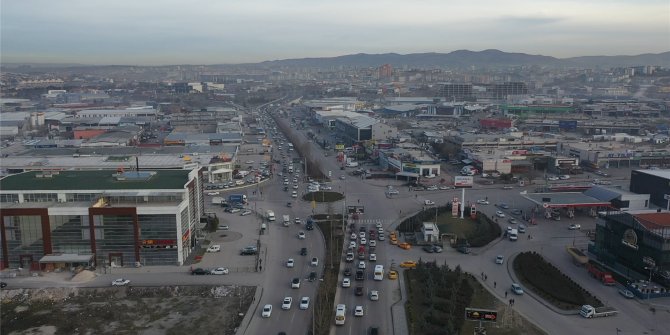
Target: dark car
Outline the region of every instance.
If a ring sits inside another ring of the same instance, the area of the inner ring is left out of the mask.
[[[366,227],[365,226],[361,226],[359,229],[359,232],[365,232],[366,231]]]
[[[351,276],[352,274],[351,268],[345,268],[344,272],[344,276]]]
[[[5,282],[0,282],[0,288],[5,288],[8,284]]]
[[[512,209],[510,212],[515,215],[519,215],[523,213],[522,212],[520,209]]]
[[[364,271],[361,269],[357,269],[359,270],[356,270],[355,280],[360,281],[364,280]]]
[[[301,248],[300,253],[300,255],[305,256],[307,255],[307,248]]]
[[[308,275],[308,280],[311,282],[315,281],[317,277],[317,273],[315,272],[310,272],[309,277]]]
[[[314,228],[313,229],[313,224],[310,222],[308,222],[305,227],[305,229],[309,231],[309,230],[313,230]]]
[[[287,187],[286,185],[283,189],[284,191],[288,191],[289,189],[288,185]]]
[[[370,328],[369,326],[368,333],[370,335],[379,335],[379,328],[377,327],[371,326]]]
[[[364,290],[362,286],[357,286],[355,289],[355,295],[358,296],[362,296]]]
[[[192,275],[206,275],[210,274],[210,272],[204,269],[200,268],[195,268],[197,269],[192,270]]]
[[[433,253],[434,251],[432,246],[425,246],[422,248],[425,252],[429,253]]]

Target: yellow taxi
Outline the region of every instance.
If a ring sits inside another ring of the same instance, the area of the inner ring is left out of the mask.
[[[402,268],[411,269],[412,269],[416,268],[417,264],[415,261],[402,261],[399,266]]]
[[[405,250],[407,250],[411,249],[411,245],[409,243],[403,242],[404,243],[399,243],[398,246],[399,247]]]
[[[390,244],[395,245],[397,245],[398,244],[398,240],[395,238],[393,236],[390,240]]]
[[[398,277],[398,272],[395,270],[390,270],[388,273],[388,279],[392,280],[396,280]]]

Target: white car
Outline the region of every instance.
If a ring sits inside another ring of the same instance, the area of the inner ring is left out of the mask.
[[[355,241],[350,241],[349,248],[356,249],[357,245]]]
[[[579,224],[570,224],[568,228],[570,230],[577,230],[581,229],[581,225]]]
[[[356,234],[357,233],[352,233],[350,237],[351,240],[356,241],[358,237]]]
[[[372,239],[368,242],[368,245],[371,247],[376,247],[376,241]]]
[[[387,194],[392,195],[398,195],[399,193],[399,191],[395,189],[389,189],[388,191],[387,189]]]
[[[438,190],[438,186],[434,185],[430,186],[426,188],[427,191],[431,191]]]
[[[559,177],[553,176],[551,176],[546,179],[550,181],[555,181],[559,180]]]
[[[359,236],[360,238],[364,238],[366,237],[366,233],[364,231],[360,231],[362,232],[359,232]]]
[[[284,310],[288,310],[291,308],[292,302],[292,297],[285,297],[283,300],[282,305],[282,309]]]
[[[385,236],[383,231],[380,231],[378,236],[378,240],[380,241],[384,241],[385,240]]]
[[[291,195],[292,198],[297,198],[297,192],[295,191],[293,191]]]
[[[305,237],[305,232],[301,231],[298,234],[298,238],[301,239],[305,239],[306,235]]]
[[[219,225],[217,228],[217,230],[229,230],[229,226],[227,225]]]
[[[478,201],[477,199],[477,204],[488,205],[489,203],[490,202],[484,199],[479,199]]]
[[[435,205],[435,202],[431,200],[425,200],[424,203],[424,205],[430,206]]]
[[[298,217],[297,216],[294,220],[294,223],[297,224],[301,224],[301,219]]]
[[[498,255],[497,257],[496,255],[495,262],[497,264],[503,264],[504,260],[504,256],[502,255]]]
[[[376,261],[377,259],[376,255],[375,253],[371,253],[370,255],[369,253],[369,261]]]
[[[210,196],[215,196],[220,194],[220,192],[210,192],[206,194]]]
[[[371,291],[369,296],[371,301],[378,301],[379,299],[379,294],[377,290],[372,290],[374,291]]]
[[[246,164],[252,164],[255,162],[253,160],[249,160],[244,163]]]
[[[516,283],[512,283],[511,288],[513,292],[514,293],[518,295],[523,295],[524,293],[524,292],[520,285]]]
[[[364,316],[364,312],[363,307],[359,305],[355,307],[354,314],[356,316]]]
[[[300,287],[301,281],[300,283],[300,278],[293,278],[291,282],[291,288],[294,288],[299,289]]]
[[[367,243],[367,239],[365,238],[360,238],[360,244],[362,245],[366,245]]]
[[[365,261],[360,261],[358,265],[358,269],[364,269],[366,268],[366,264]]]
[[[570,179],[570,176],[568,175],[560,175],[559,178],[561,180],[566,180]]]
[[[298,184],[294,184],[293,187],[293,189],[298,189],[299,188]]]
[[[207,252],[220,252],[221,250],[221,249],[220,245],[212,245],[207,248]]]
[[[210,271],[210,274],[217,275],[225,275],[229,274],[229,269],[224,267],[219,267]]]
[[[252,212],[251,210],[246,210],[242,211],[240,215],[243,216],[249,215],[253,213]]]
[[[375,225],[376,228],[379,229],[383,228],[383,226],[381,222],[377,222]]]
[[[295,262],[293,258],[289,258],[286,263],[286,267],[289,268],[293,268],[295,263]]]
[[[318,264],[319,262],[317,257],[313,257],[311,260],[311,266],[318,266]]]
[[[122,278],[120,278],[113,281],[112,282],[112,286],[125,286],[129,284],[130,282],[130,280]]]
[[[268,318],[271,316],[272,310],[272,305],[270,304],[265,304],[262,311],[262,317],[264,318]]]
[[[342,282],[342,286],[343,288],[347,288],[351,287],[351,282],[350,278],[344,278]]]
[[[309,308],[310,298],[308,297],[302,297],[301,299],[299,308],[302,310],[305,310]]]
[[[505,214],[504,213],[500,211],[496,211],[496,216],[500,218],[504,218],[505,216]]]

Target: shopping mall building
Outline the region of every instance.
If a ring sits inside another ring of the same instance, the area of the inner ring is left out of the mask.
[[[204,208],[202,190],[204,168],[190,170],[119,171],[109,170],[81,171],[32,171],[7,176],[0,180],[0,268],[28,268],[34,270],[66,269],[79,265],[105,266],[182,265],[196,246],[196,233]]]

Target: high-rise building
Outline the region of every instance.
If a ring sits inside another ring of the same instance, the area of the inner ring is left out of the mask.
[[[391,65],[389,64],[384,64],[378,68],[378,74],[379,78],[389,78],[391,77],[393,73],[393,69]]]

